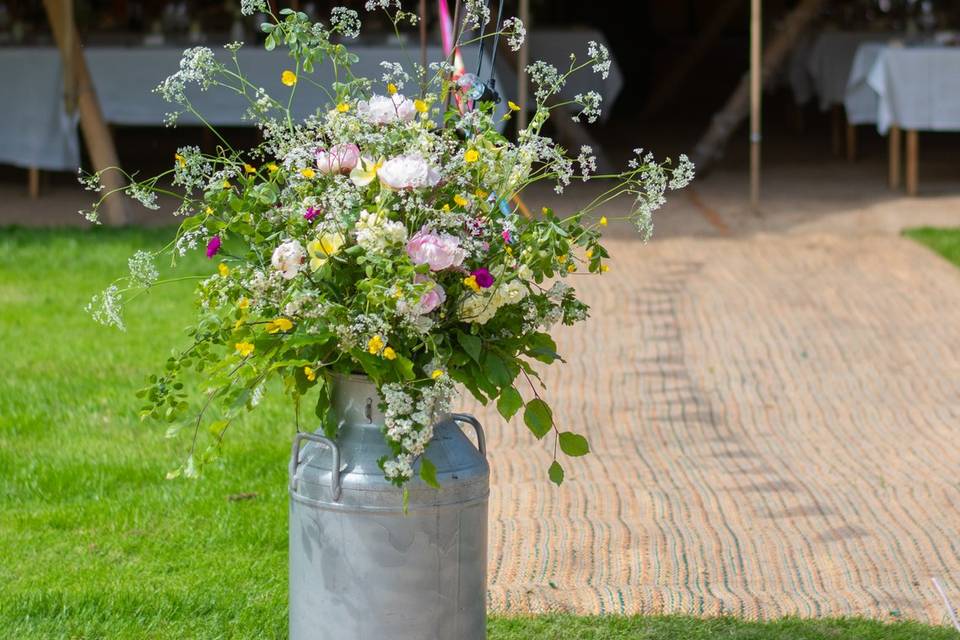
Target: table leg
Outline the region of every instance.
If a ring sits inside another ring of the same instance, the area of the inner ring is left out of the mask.
[[[31,199],[38,199],[40,194],[40,170],[36,167],[30,167],[28,170],[28,194]]]
[[[833,155],[838,156],[842,155],[844,117],[841,105],[833,105],[831,112],[831,142]]]
[[[916,196],[918,192],[918,164],[919,160],[918,155],[919,149],[918,130],[908,130],[906,133],[906,190],[908,195],[912,196]]]
[[[888,135],[888,140],[889,148],[888,152],[889,160],[889,172],[888,176],[890,189],[896,189],[900,188],[901,172],[901,129],[895,125],[890,128]]]
[[[856,126],[847,121],[846,126],[846,157],[848,162],[853,162],[856,160],[857,148],[857,131]]]

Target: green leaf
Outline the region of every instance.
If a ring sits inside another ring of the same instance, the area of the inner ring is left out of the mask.
[[[538,439],[542,439],[551,429],[553,424],[552,412],[549,406],[543,400],[535,399],[527,403],[524,413],[524,421],[526,425],[534,434]]]
[[[508,386],[503,388],[497,401],[497,408],[499,412],[505,419],[510,420],[523,405],[523,401],[521,396],[514,386]]]
[[[414,363],[409,359],[399,354],[393,363],[403,379],[409,381],[413,380],[416,376],[414,370]]]
[[[511,376],[503,359],[495,354],[488,352],[484,358],[484,372],[488,380],[493,384],[502,389],[503,388],[511,385],[513,381],[513,376]]]
[[[548,470],[549,479],[557,485],[560,486],[564,479],[564,471],[561,465],[554,459]]]
[[[427,485],[433,488],[437,489],[441,488],[436,476],[436,467],[427,457],[421,457],[420,476]]]
[[[528,346],[526,353],[536,359],[547,364],[551,364],[558,359],[562,361],[557,352],[557,348],[555,342],[548,334],[542,333],[533,333],[528,340]]]
[[[571,432],[562,432],[559,436],[559,444],[561,449],[566,455],[574,457],[586,455],[589,451],[589,446],[586,438],[578,434]]]
[[[482,342],[480,338],[467,334],[462,331],[457,331],[457,340],[470,357],[479,364],[482,346]]]

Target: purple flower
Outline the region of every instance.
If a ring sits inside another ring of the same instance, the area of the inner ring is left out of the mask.
[[[317,208],[309,205],[304,215],[304,217],[307,221],[311,221],[322,212]]]
[[[221,247],[222,242],[219,236],[215,235],[209,239],[206,248],[206,257],[209,259],[213,258],[219,251]]]
[[[421,228],[409,241],[407,245],[407,253],[415,265],[428,264],[432,271],[440,271],[452,267],[460,267],[466,256],[466,251],[461,247],[459,239],[450,234],[429,232]]]
[[[479,268],[472,271],[471,274],[475,279],[477,284],[482,288],[488,288],[492,286],[494,282],[494,278],[486,268]]]

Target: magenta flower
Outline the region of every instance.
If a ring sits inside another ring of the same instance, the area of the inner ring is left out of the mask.
[[[307,221],[311,221],[317,216],[321,213],[320,209],[316,208],[310,205],[305,212],[304,217]]]
[[[492,286],[494,282],[494,278],[486,268],[480,268],[472,270],[471,274],[475,279],[477,284],[482,288],[488,288]]]
[[[509,231],[510,230],[504,230],[501,235],[505,243],[510,244],[512,240],[511,239],[511,235]]]
[[[209,259],[213,258],[219,251],[221,247],[222,242],[219,236],[215,235],[209,239],[206,248],[206,257]]]

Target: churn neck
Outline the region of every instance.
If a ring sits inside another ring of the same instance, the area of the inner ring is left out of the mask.
[[[359,427],[367,426],[379,429],[384,425],[384,415],[380,408],[382,400],[375,384],[366,375],[358,374],[335,374],[331,381],[332,409],[338,421],[343,421],[344,425]]]

